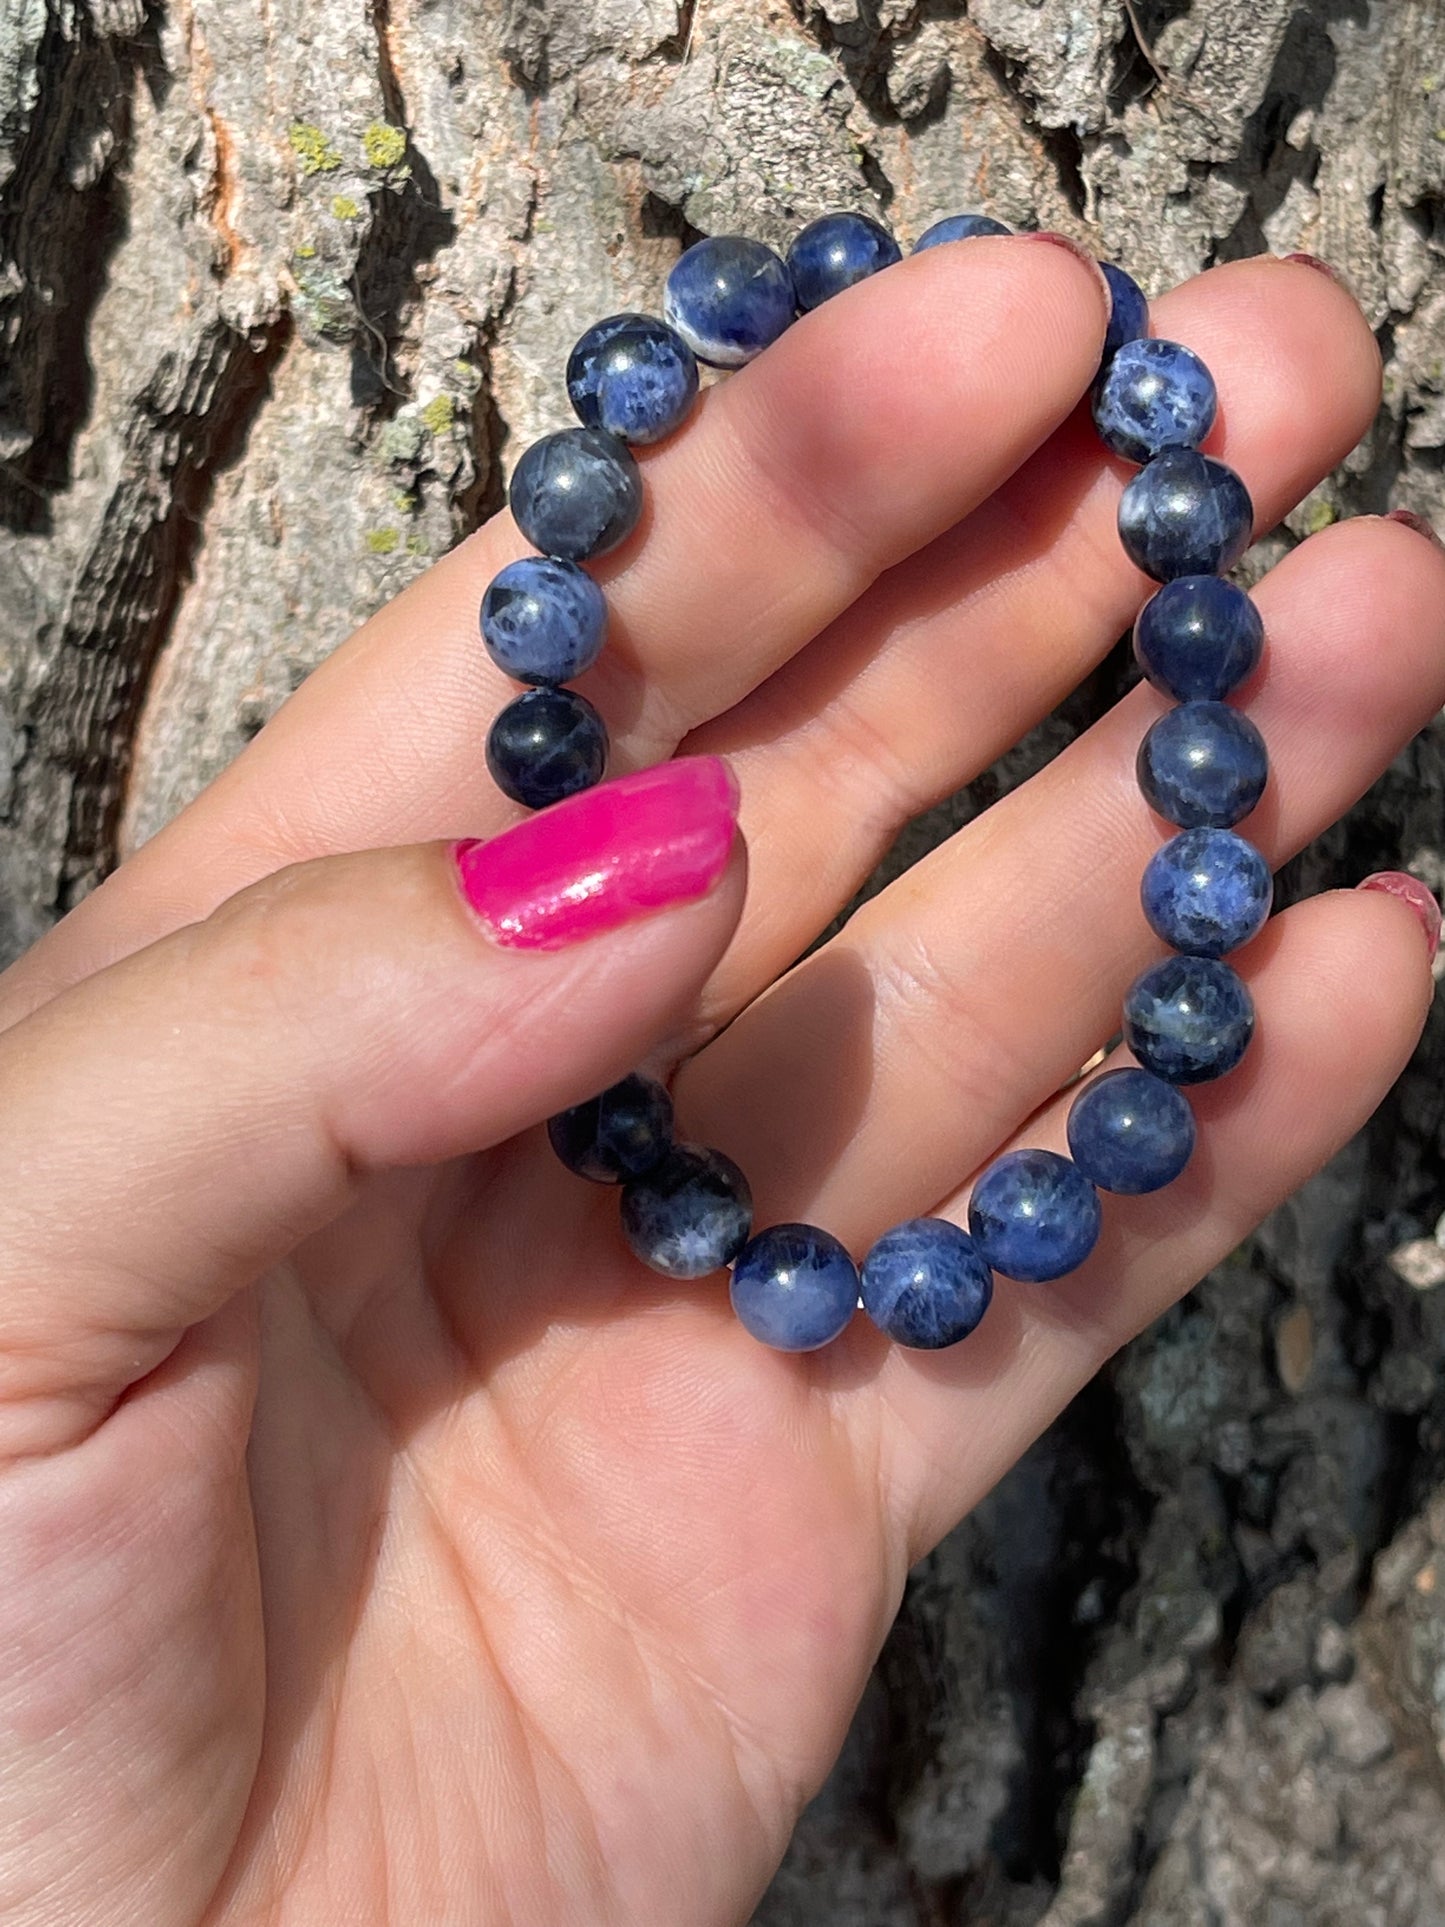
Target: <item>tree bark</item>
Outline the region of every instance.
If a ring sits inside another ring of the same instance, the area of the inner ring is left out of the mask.
[[[602,312],[654,303],[669,261],[694,233],[738,228],[775,241],[829,206],[881,209],[904,239],[961,207],[1071,232],[1157,289],[1217,259],[1305,247],[1343,270],[1380,334],[1386,400],[1367,440],[1259,552],[1260,564],[1335,516],[1407,504],[1445,529],[1445,0],[796,0],[319,0],[0,0],[0,955],[13,956],[212,777],[343,634],[501,501],[504,470],[534,436],[567,420],[560,375],[571,339]],[[844,1755],[757,1917],[771,1927],[929,1927],[961,1921],[1076,1927],[1422,1927],[1445,1920],[1445,1244],[1440,1241],[1445,1023],[1437,1012],[1418,1058],[1379,1119],[1337,1161],[1084,1396],[992,1499],[917,1571]],[[1297,891],[1404,865],[1445,886],[1445,730],[1435,729],[1285,879]],[[1065,742],[1118,691],[1115,659],[1002,767],[902,841],[893,869]]]

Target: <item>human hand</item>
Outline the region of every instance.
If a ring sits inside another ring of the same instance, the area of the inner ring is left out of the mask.
[[[499,944],[462,900],[442,838],[492,836],[511,818],[480,757],[487,720],[508,694],[474,635],[481,588],[522,546],[506,517],[463,544],[335,655],[221,780],[0,981],[0,1651],[0,1922],[34,1924],[698,1924],[744,1919],[836,1750],[911,1563],[982,1495],[1105,1358],[1188,1287],[1360,1125],[1408,1058],[1429,998],[1426,946],[1406,905],[1343,892],[1288,910],[1241,957],[1261,1022],[1242,1070],[1194,1093],[1202,1148],[1168,1191],[1110,1202],[1093,1259],[1054,1286],[1004,1285],[980,1331],[954,1352],[906,1353],[859,1321],[824,1354],[765,1352],[734,1322],[718,1281],[675,1287],[638,1268],[619,1241],[613,1197],[559,1169],[537,1123],[640,1063],[687,1057],[676,1091],[685,1132],[734,1155],[753,1181],[759,1220],[815,1219],[857,1249],[905,1215],[960,1212],[970,1174],[1012,1139],[1062,1146],[1063,1083],[1113,1030],[1121,990],[1154,951],[1135,892],[1158,831],[1133,787],[1134,748],[1161,702],[1141,685],[1052,764],[866,904],[837,938],[769,988],[866,877],[902,822],[986,768],[1102,656],[1148,591],[1114,540],[1123,478],[1074,409],[1097,364],[1106,312],[1094,271],[1061,248],[1022,238],[936,248],[831,301],[707,399],[685,431],[647,455],[644,529],[600,568],[614,616],[609,650],[583,684],[613,725],[622,767],[722,753],[740,781],[748,876],[706,773],[678,904],[561,948]],[[1342,813],[1445,698],[1445,557],[1407,526],[1372,518],[1310,538],[1257,591],[1271,642],[1250,710],[1271,746],[1272,783],[1248,830],[1277,863]],[[1364,433],[1379,394],[1375,344],[1346,294],[1309,268],[1262,260],[1212,271],[1155,304],[1156,328],[1199,349],[1220,382],[1219,446],[1271,525]]]

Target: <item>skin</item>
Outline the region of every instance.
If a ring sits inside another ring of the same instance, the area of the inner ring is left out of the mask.
[[[718,1282],[676,1287],[639,1270],[618,1243],[614,1197],[559,1170],[536,1123],[636,1064],[688,1059],[676,1085],[684,1130],[732,1154],[754,1178],[761,1219],[817,1218],[858,1251],[890,1222],[933,1209],[961,1218],[971,1172],[1010,1142],[1064,1148],[1062,1084],[1112,1031],[1123,986],[1156,951],[1137,908],[1137,874],[1160,833],[1132,786],[1134,748],[1162,702],[1142,685],[1047,769],[867,903],[833,942],[788,971],[911,815],[982,770],[1100,659],[1147,593],[1112,534],[1125,468],[1101,455],[1078,404],[1096,365],[1106,312],[1093,270],[1060,248],[1014,238],[931,249],[811,314],[644,460],[644,528],[600,569],[614,614],[610,649],[581,686],[615,722],[622,768],[685,750],[725,752],[742,784],[745,845],[712,895],[559,954],[499,951],[464,911],[437,838],[489,835],[514,819],[479,755],[488,719],[509,693],[474,637],[481,588],[523,546],[504,517],[467,541],[335,654],[225,776],[0,981],[0,1651],[0,1920],[9,1923],[638,1923],[743,1921],[835,1753],[912,1561],[973,1505],[1110,1353],[1187,1289],[1362,1123],[1410,1055],[1431,993],[1426,949],[1411,909],[1387,895],[1338,893],[1286,912],[1242,956],[1261,1026],[1244,1068],[1196,1094],[1202,1150],[1169,1191],[1109,1203],[1095,1258],[1058,1285],[1003,1287],[978,1334],[938,1356],[891,1349],[859,1319],[835,1348],[801,1360],[762,1351],[733,1323]],[[1271,646],[1248,703],[1272,750],[1273,779],[1249,830],[1276,862],[1336,819],[1445,699],[1445,557],[1408,527],[1370,519],[1310,538],[1259,589]],[[1307,267],[1264,260],[1217,269],[1158,302],[1155,326],[1203,354],[1222,393],[1213,449],[1243,471],[1267,527],[1334,465],[1370,423],[1380,379],[1373,339],[1344,291]]]

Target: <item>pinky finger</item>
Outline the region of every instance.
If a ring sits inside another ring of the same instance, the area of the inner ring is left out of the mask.
[[[1410,1059],[1429,1008],[1432,976],[1418,916],[1408,905],[1375,890],[1334,892],[1302,904],[1274,919],[1241,962],[1259,1012],[1257,1034],[1239,1071],[1189,1092],[1199,1126],[1197,1150],[1179,1180],[1145,1197],[1104,1197],[1103,1231],[1093,1255],[1079,1270],[1048,1286],[999,1280],[990,1314],[973,1337],[950,1351],[929,1354],[893,1347],[867,1390],[879,1398],[890,1499],[911,1559],[942,1536],[972,1507],[1109,1357],[1185,1293],[1342,1146],[1366,1121]],[[1016,1142],[1063,1151],[1072,1089],[1039,1112]],[[943,1203],[938,1215],[966,1223],[967,1188]],[[1134,1061],[1121,1049],[1107,1068]]]

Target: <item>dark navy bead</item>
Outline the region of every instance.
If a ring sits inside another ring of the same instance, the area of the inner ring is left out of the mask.
[[[599,586],[577,564],[541,556],[524,557],[504,567],[486,589],[481,608],[481,633],[490,657],[508,676],[525,683],[543,685],[570,681],[590,667],[602,650],[607,622],[606,600]]]
[[[626,1241],[635,1255],[650,1268],[672,1278],[690,1279],[704,1276],[734,1261],[751,1232],[753,1209],[750,1187],[739,1168],[719,1151],[698,1145],[680,1144],[648,1174],[625,1185],[621,1197],[621,1224]]]
[[[1207,436],[1216,416],[1217,398],[1214,380],[1202,360],[1180,344],[1154,338],[1130,341],[1119,348],[1100,377],[1093,400],[1093,417],[1101,438],[1112,451],[1133,462],[1145,463],[1168,447],[1197,448]]]
[[[1071,1106],[1067,1121],[1068,1144],[1075,1163],[1094,1184],[1116,1194],[1139,1195],[1162,1188],[1181,1174],[1193,1151],[1197,1134],[1190,1103],[1177,1088],[1142,1069],[1124,1068],[1107,1072],[1085,1085]]]
[[[786,1223],[768,1228],[752,1239],[736,1257],[729,1294],[736,1317],[754,1338],[778,1351],[797,1352],[813,1351],[837,1338],[850,1321],[859,1299],[859,1275],[846,1249],[827,1232],[806,1224]]]
[[[1262,654],[1264,635],[1261,617],[1247,594],[1234,584],[1209,574],[1186,575],[1163,586],[1145,605],[1136,622],[1133,649],[1143,673],[1154,686],[1178,701],[1223,699],[1253,672]]]
[[[654,1168],[673,1147],[673,1102],[662,1084],[633,1072],[596,1097],[551,1117],[546,1128],[555,1155],[574,1173],[593,1182],[615,1184],[638,1178]]]
[[[1142,338],[1148,333],[1149,319],[1147,299],[1134,279],[1114,263],[1103,261],[1100,265],[1111,293],[1111,315],[1106,334],[1103,355],[1105,364],[1127,342]]]
[[[1252,502],[1241,478],[1229,467],[1192,449],[1170,448],[1157,455],[1128,484],[1120,501],[1118,527],[1124,548],[1136,566],[1159,581],[1226,570],[1238,560],[1249,544],[1253,518]]]
[[[1224,703],[1186,702],[1166,712],[1152,725],[1140,743],[1136,766],[1140,789],[1151,807],[1168,821],[1182,828],[1229,828],[1246,816],[1257,804],[1267,782],[1268,760],[1263,736],[1248,718]]]
[[[1256,1013],[1246,985],[1228,964],[1205,957],[1174,956],[1146,970],[1127,991],[1123,1009],[1123,1036],[1130,1049],[1144,1067],[1169,1083],[1186,1085],[1213,1080],[1233,1069],[1243,1056],[1253,1032]]]
[[[986,236],[1008,236],[1012,231],[1008,226],[986,215],[966,213],[943,218],[929,227],[916,241],[912,250],[915,254],[946,242]]]
[[[1258,850],[1235,832],[1224,829],[1198,828],[1183,831],[1158,849],[1144,869],[1140,895],[1146,919],[1157,936],[1173,948],[1189,955],[1218,958],[1248,942],[1263,928],[1272,906],[1273,882],[1269,866]]]
[[[803,227],[789,248],[787,258],[799,308],[809,310],[902,258],[898,243],[878,222],[858,213],[840,212],[820,217]]]
[[[540,809],[597,784],[605,771],[609,743],[605,724],[595,708],[573,690],[544,687],[532,689],[506,706],[495,719],[486,743],[486,762],[494,780],[507,796],[531,809]]]
[[[1101,1230],[1101,1208],[1096,1188],[1068,1158],[1039,1148],[1007,1152],[983,1170],[974,1187],[969,1208],[969,1229],[981,1254],[994,1271],[1029,1283],[1056,1279],[1079,1266],[1093,1249]]]
[[[895,1342],[919,1349],[938,1349],[955,1344],[972,1333],[988,1308],[993,1292],[993,1275],[970,1235],[951,1222],[933,1217],[907,1221],[888,1230],[869,1251],[861,1270],[861,1292],[865,1310],[876,1325]]]
[[[638,521],[642,500],[640,472],[626,445],[601,429],[575,428],[548,435],[532,445],[518,463],[510,485],[509,502],[516,523],[527,540],[546,555],[580,562],[611,550],[624,540]]]
[[[747,363],[782,334],[796,316],[796,295],[785,261],[762,243],[741,236],[708,236],[683,252],[667,277],[664,317],[703,362],[730,369]]]
[[[663,439],[687,417],[697,396],[699,383],[697,361],[691,349],[671,327],[655,317],[629,312],[608,317],[589,328],[575,344],[566,367],[568,395],[580,420],[630,443],[645,444]]]

